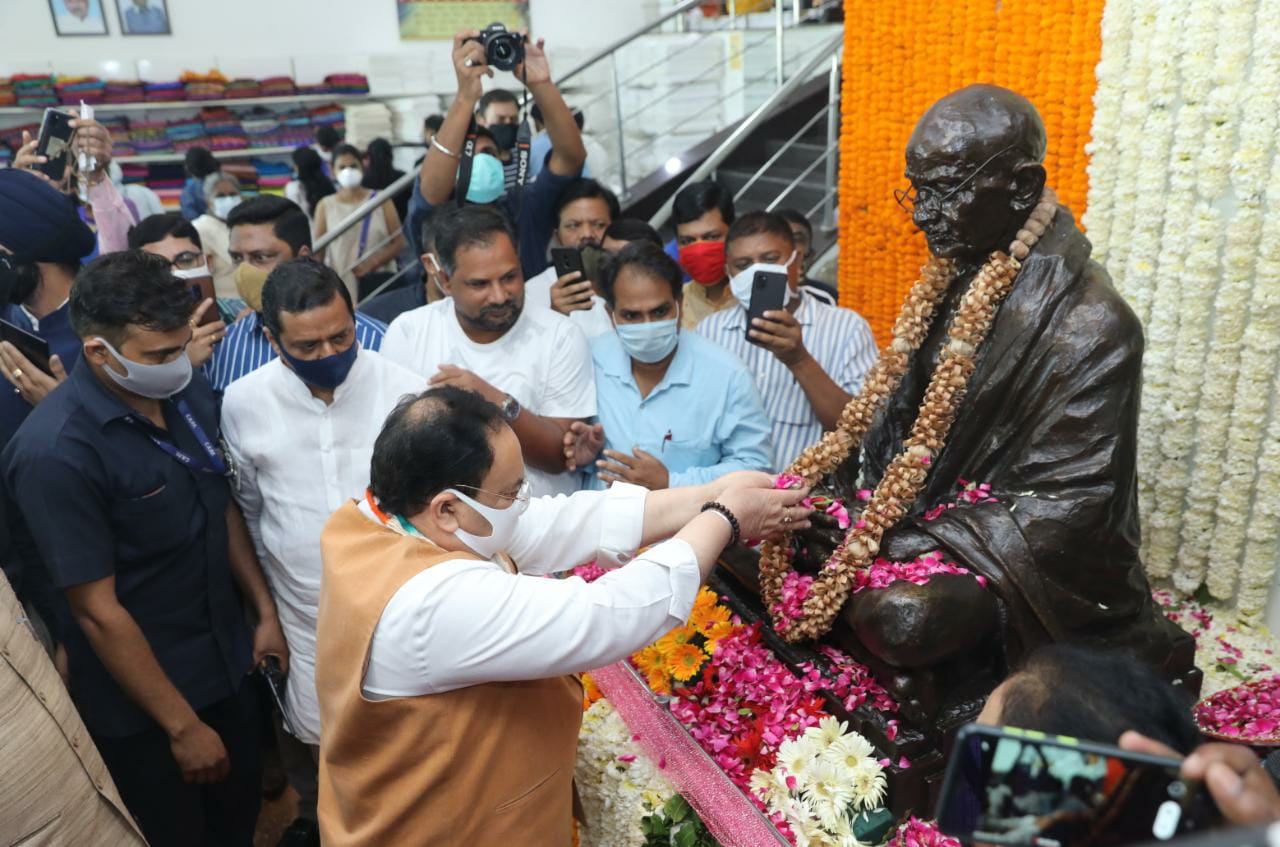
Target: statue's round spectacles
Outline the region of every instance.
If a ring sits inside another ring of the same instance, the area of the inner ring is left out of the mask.
[[[1015,148],[1014,146],[1007,146],[994,154],[978,166],[961,182],[945,194],[940,194],[932,189],[926,187],[918,188],[913,185],[905,189],[894,189],[894,196],[897,203],[908,213],[913,213],[916,207],[920,205],[937,205],[943,203],[961,190],[998,157]]]

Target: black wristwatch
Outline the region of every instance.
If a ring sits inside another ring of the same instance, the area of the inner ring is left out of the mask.
[[[518,401],[512,396],[508,394],[500,407],[500,409],[503,419],[510,424],[514,422],[519,416],[521,411],[521,407]]]

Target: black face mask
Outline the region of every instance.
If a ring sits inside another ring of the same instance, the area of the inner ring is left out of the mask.
[[[497,145],[502,150],[512,150],[516,145],[517,137],[519,129],[519,125],[514,123],[505,123],[503,124],[496,124],[488,127],[489,132],[492,134]]]

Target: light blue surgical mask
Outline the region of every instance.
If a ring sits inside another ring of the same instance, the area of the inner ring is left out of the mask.
[[[141,363],[127,358],[113,347],[106,339],[95,336],[127,372],[122,376],[109,366],[103,368],[109,377],[124,389],[138,396],[155,399],[166,399],[184,390],[192,379],[193,369],[185,350],[171,361],[156,365]]]
[[[469,202],[479,204],[487,204],[495,201],[504,193],[505,179],[502,163],[495,157],[486,153],[474,156],[465,198]]]
[[[677,317],[668,320],[631,324],[614,324],[621,344],[630,357],[642,363],[651,364],[661,361],[675,350],[678,341],[679,319],[677,312]]]

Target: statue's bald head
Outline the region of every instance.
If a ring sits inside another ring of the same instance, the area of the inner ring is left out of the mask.
[[[975,159],[975,165],[1002,150],[1010,148],[1024,161],[1043,162],[1046,148],[1046,134],[1040,115],[1032,103],[1021,95],[999,86],[979,84],[966,87],[937,100],[918,121],[907,147],[908,163],[917,158],[936,157]]]
[[[1024,96],[994,85],[970,85],[939,100],[920,118],[909,140],[906,153],[906,175],[916,192],[913,220],[925,234],[933,252],[941,257],[980,260],[994,250],[1006,248],[1037,202],[1044,185],[1045,128],[1037,110]]]

